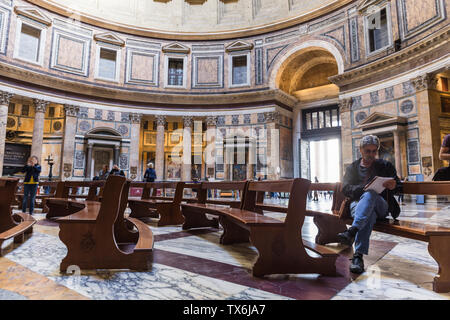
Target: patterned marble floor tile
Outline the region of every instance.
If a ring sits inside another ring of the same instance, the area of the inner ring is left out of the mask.
[[[119,270],[95,271],[82,271],[75,275],[67,275],[59,273],[59,264],[67,251],[64,245],[54,237],[46,234],[36,233],[29,240],[6,255],[7,258],[41,275],[92,299],[220,299],[226,299],[232,296],[246,296],[250,299],[286,299],[288,298],[267,292],[249,288],[241,285],[199,275],[195,273],[160,264],[154,262],[151,272],[135,272]]]
[[[88,298],[64,286],[59,284],[45,276],[32,271],[28,268],[23,266],[4,257],[0,257],[0,288],[11,292],[6,295],[6,291],[0,296],[0,300],[5,299],[21,299],[44,300],[84,300]]]

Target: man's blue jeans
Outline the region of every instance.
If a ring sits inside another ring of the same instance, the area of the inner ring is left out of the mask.
[[[22,211],[25,212],[27,207],[28,199],[30,199],[30,204],[29,213],[32,214],[34,209],[34,205],[38,184],[24,184],[24,195],[22,205]]]
[[[368,254],[370,236],[374,225],[377,219],[382,219],[388,217],[388,204],[384,198],[373,190],[364,192],[359,201],[353,201],[350,205],[351,216],[354,218],[352,226],[358,229],[355,239],[355,252],[363,254]]]

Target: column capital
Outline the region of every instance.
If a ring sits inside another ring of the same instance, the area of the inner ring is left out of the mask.
[[[280,118],[280,113],[278,111],[275,111],[271,112],[265,112],[264,114],[265,118],[265,122],[268,123],[275,122],[273,123],[278,123]]]
[[[64,107],[64,111],[66,116],[77,117],[80,109],[80,107],[75,105],[71,105],[65,104]]]
[[[339,112],[341,113],[350,111],[352,106],[353,101],[352,98],[344,98],[339,100]]]
[[[0,104],[3,105],[9,105],[10,101],[13,96],[13,94],[5,91],[0,91]]]
[[[33,99],[33,102],[35,107],[35,111],[36,113],[39,112],[45,113],[47,107],[50,103],[50,101],[46,101],[41,99]]]
[[[158,126],[165,126],[166,122],[166,116],[164,115],[156,115],[155,117],[157,125]]]
[[[428,73],[427,74],[421,75],[415,78],[411,79],[411,82],[417,93],[417,91],[436,89],[438,80],[434,74]]]
[[[218,122],[217,116],[207,116],[206,119],[207,126],[217,126],[217,120]]]
[[[132,124],[139,124],[141,121],[143,115],[140,113],[130,113],[129,116],[130,120]]]
[[[183,121],[184,127],[192,127],[193,125],[193,116],[183,116]]]

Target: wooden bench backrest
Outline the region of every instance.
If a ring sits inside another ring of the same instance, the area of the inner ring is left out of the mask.
[[[54,194],[56,192],[57,186],[59,182],[60,181],[42,181],[44,182],[39,182],[39,187],[50,187],[49,194]]]
[[[309,180],[297,178],[293,179],[270,181],[251,181],[247,182],[247,186],[244,193],[244,197],[241,208],[244,210],[255,211],[258,192],[285,192],[290,194],[285,223],[287,229],[291,232],[302,232],[298,229],[303,225],[305,215],[307,194],[311,183]]]
[[[247,183],[246,181],[219,181],[215,182],[202,182],[199,186],[197,194],[197,197],[198,203],[206,203],[208,195],[207,190],[225,190],[240,191],[244,191]]]
[[[407,182],[409,181],[403,183],[403,193],[406,194],[430,195],[450,195],[450,181],[441,181],[419,182]]]
[[[96,200],[97,198],[97,189],[100,188],[100,189],[104,186],[105,182],[106,181],[64,181],[63,184],[62,189],[61,196],[57,196],[55,197],[62,198],[67,198],[69,197],[69,193],[70,191],[70,195],[76,195],[77,191],[79,187],[85,187],[89,188],[87,198],[86,200]]]
[[[2,232],[9,229],[15,225],[12,219],[11,210],[11,206],[15,199],[15,194],[19,180],[14,178],[0,178],[0,232]]]
[[[181,191],[181,197],[183,190],[184,182],[181,182],[176,181],[172,182],[149,182],[145,183],[141,199],[150,199],[151,197],[155,197],[157,194],[157,190],[161,190],[170,189],[175,189],[175,191],[174,200],[177,196],[177,188],[179,183],[183,183],[180,185]],[[151,189],[152,190],[153,190],[151,196],[150,193]]]
[[[130,184],[125,177],[118,175],[109,175],[104,186],[104,191],[100,209],[97,217],[96,222],[97,228],[101,229],[102,234],[111,234],[113,226],[118,216],[119,211],[122,209],[124,197],[125,199],[125,207],[127,203],[128,191]],[[125,192],[125,195],[121,194]],[[123,190],[126,188],[128,190]]]

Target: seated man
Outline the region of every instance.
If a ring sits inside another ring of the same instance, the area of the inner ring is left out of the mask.
[[[368,254],[370,236],[374,225],[377,219],[385,219],[390,212],[393,218],[397,218],[400,212],[400,208],[394,196],[400,189],[401,185],[394,166],[388,161],[376,158],[380,143],[378,137],[371,135],[367,135],[362,138],[360,144],[360,150],[362,157],[348,166],[346,170],[343,182],[343,193],[351,199],[350,210],[353,220],[352,226],[344,232],[338,234],[339,242],[351,246],[355,241],[355,250],[350,267],[351,272],[359,274],[364,272],[363,254]],[[364,187],[376,176],[385,177],[391,177],[394,179],[385,181],[383,185],[386,189],[380,194],[372,190],[364,191]]]

